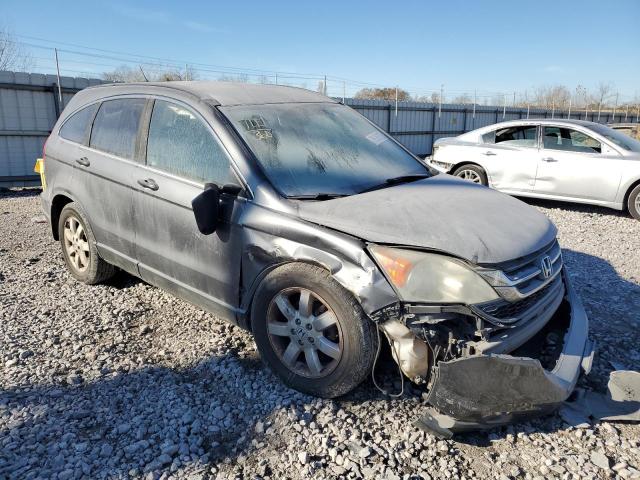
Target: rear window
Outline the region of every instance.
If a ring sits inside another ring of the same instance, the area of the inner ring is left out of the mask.
[[[536,147],[537,143],[537,126],[533,125],[525,125],[527,126],[508,127],[489,132],[482,136],[484,143],[501,144],[506,145],[517,146]]]
[[[145,105],[146,99],[117,99],[103,102],[95,118],[91,134],[90,147],[128,159],[134,159],[136,138],[140,123],[141,115]]]
[[[93,104],[82,109],[69,117],[64,123],[59,132],[60,137],[73,142],[84,144],[86,144],[86,135],[88,131],[89,125],[99,104]]]

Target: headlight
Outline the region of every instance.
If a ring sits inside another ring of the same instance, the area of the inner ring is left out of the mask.
[[[403,300],[410,301],[436,303],[455,303],[472,304],[485,302],[498,299],[498,294],[485,280],[461,261],[442,255],[411,250],[374,246],[370,249],[379,266],[383,269],[389,279],[397,289]]]

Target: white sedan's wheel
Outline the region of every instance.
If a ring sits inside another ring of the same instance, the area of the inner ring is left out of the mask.
[[[453,173],[453,175],[473,183],[479,184],[487,186],[488,185],[486,173],[483,168],[475,164],[465,164],[457,168]]]
[[[640,185],[638,185],[628,194],[627,207],[629,212],[635,219],[640,220]]]
[[[471,182],[480,184],[481,183],[481,179],[478,173],[473,170],[469,169],[464,169],[456,174],[456,177],[457,176]]]

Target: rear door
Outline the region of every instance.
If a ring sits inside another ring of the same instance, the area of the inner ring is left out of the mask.
[[[240,184],[232,171],[230,159],[211,128],[200,115],[188,106],[173,100],[155,99],[148,129],[148,139],[146,149],[146,164],[138,168],[135,195],[137,238],[136,250],[141,278],[171,291],[188,300],[232,320],[239,301],[239,287],[241,243],[237,219],[244,204],[244,199],[223,197],[224,212],[221,217],[224,221],[212,235],[203,235],[198,230],[191,205],[192,200],[203,191],[204,183],[216,183],[219,187],[229,183]]]
[[[585,200],[600,202],[614,202],[621,177],[621,156],[613,149],[580,129],[568,128],[564,126],[544,126],[535,189],[535,193],[570,199]]]
[[[478,145],[481,162],[488,174],[490,184],[493,188],[509,192],[527,192],[533,190],[535,181],[538,157],[538,125],[534,124],[501,127],[482,136],[482,143]]]
[[[139,148],[139,133],[142,115],[146,102],[145,98],[124,97],[109,99],[102,101],[93,120],[90,136],[89,145],[75,161],[77,169],[73,188],[73,192],[88,216],[96,240],[99,253],[106,260],[132,273],[136,273],[135,258],[135,219],[132,204],[132,192],[131,188],[137,166],[136,159]]]

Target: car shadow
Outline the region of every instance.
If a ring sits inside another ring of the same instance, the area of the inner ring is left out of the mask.
[[[135,477],[151,474],[154,479],[187,466],[209,473],[211,469],[234,463],[238,456],[248,457],[255,453],[257,442],[281,442],[278,437],[283,421],[290,424],[313,421],[312,405],[317,405],[318,399],[287,388],[264,366],[257,355],[243,356],[232,349],[223,355],[206,357],[196,364],[185,368],[150,365],[133,371],[109,373],[77,385],[65,383],[34,385],[0,391],[0,478],[50,478],[60,473],[66,478],[95,477]],[[376,401],[391,406],[385,397],[367,381],[353,392],[337,400],[323,400],[323,407],[336,411],[348,404]],[[382,384],[392,389],[398,371],[385,365],[378,373]],[[420,395],[412,390],[407,395]],[[268,466],[262,473],[269,474]]]

